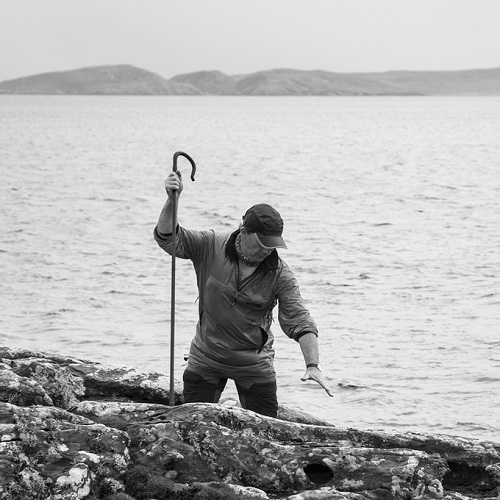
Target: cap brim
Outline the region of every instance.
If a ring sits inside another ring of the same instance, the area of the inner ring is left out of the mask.
[[[287,249],[287,245],[281,236],[277,235],[264,235],[256,233],[257,239],[262,247],[266,249],[270,249],[281,248]]]

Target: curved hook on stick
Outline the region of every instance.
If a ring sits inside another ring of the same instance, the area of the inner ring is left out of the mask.
[[[173,171],[177,173],[177,160],[179,156],[183,156],[184,157],[190,162],[192,167],[191,176],[191,180],[195,182],[196,165],[193,159],[186,153],[179,151],[174,154],[173,159]]]
[[[171,318],[170,355],[170,385],[169,398],[171,407],[175,405],[174,371],[175,349],[175,283],[176,271],[175,266],[176,260],[176,238],[175,235],[172,239],[172,267],[171,290]],[[191,176],[191,180],[194,181],[195,179],[196,166],[194,160],[186,153],[179,151],[174,154],[173,159],[173,171],[177,173],[177,160],[179,156],[183,156],[190,162],[192,167]],[[177,226],[177,191],[172,191],[172,232],[175,233]]]

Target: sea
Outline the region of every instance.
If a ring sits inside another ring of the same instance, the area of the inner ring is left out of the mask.
[[[284,236],[289,248],[278,252],[296,274],[304,300],[319,329],[320,365],[335,395],[331,399],[317,383],[300,381],[305,371],[299,345],[285,336],[275,318],[274,327],[279,403],[312,414],[340,427],[401,432],[412,431],[500,441],[500,97],[395,97],[43,96],[1,95],[0,100],[0,345],[57,353],[108,364],[169,374],[171,319],[175,324],[174,369],[180,380],[198,317],[196,278],[191,263],[177,258],[175,317],[171,310],[172,260],[153,240],[153,231],[165,199],[164,180],[173,168],[173,153],[183,151],[196,161],[195,183],[189,180],[191,165],[181,156],[176,164],[186,180],[179,206],[179,221],[184,227],[230,232],[237,228],[247,207],[264,201],[278,208],[285,222]],[[230,381],[223,397],[231,400],[237,392]]]

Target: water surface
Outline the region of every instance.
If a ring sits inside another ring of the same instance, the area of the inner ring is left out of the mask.
[[[187,227],[233,231],[250,205],[265,201],[277,207],[285,220],[285,238],[290,249],[280,253],[296,273],[309,308],[320,329],[321,365],[335,391],[331,399],[316,384],[300,382],[304,370],[300,349],[275,326],[280,401],[343,426],[447,433],[500,441],[500,247],[499,98],[347,97],[138,97],[0,96],[1,231],[0,236],[0,344],[63,353],[111,364],[124,364],[169,373],[170,258],[157,247],[151,234],[164,200],[163,180],[172,168],[172,154],[179,150],[188,152],[198,163],[197,182],[187,181],[180,208],[180,221]],[[195,329],[197,311],[195,278],[190,262],[177,262],[176,375],[181,378],[183,359]],[[187,175],[191,167],[179,159],[179,168]]]

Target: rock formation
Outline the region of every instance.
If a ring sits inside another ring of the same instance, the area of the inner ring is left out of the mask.
[[[278,419],[265,417],[238,407],[222,404],[182,404],[181,384],[175,383],[176,406],[168,406],[169,379],[161,374],[142,371],[127,367],[113,367],[74,358],[28,350],[0,347],[0,499],[27,499],[75,500],[80,499],[216,499],[281,498],[291,500],[341,499],[364,500],[497,498],[500,484],[500,444],[456,437],[412,433],[396,434],[340,428],[306,414],[281,407]]]

